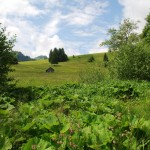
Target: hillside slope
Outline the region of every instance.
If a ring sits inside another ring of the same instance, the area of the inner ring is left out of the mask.
[[[32,61],[22,62],[21,62],[17,65],[12,67],[16,70],[10,74],[16,79],[18,80],[18,86],[37,86],[46,85],[50,86],[64,84],[62,83],[74,82],[78,81],[80,73],[84,70],[88,69],[90,66],[90,68],[99,67],[105,72],[106,68],[104,68],[103,63],[103,59],[104,53],[100,53],[98,54],[92,54],[76,56],[74,58],[72,57],[69,58],[69,61],[60,63],[59,64],[54,66],[54,65],[49,64],[48,60],[47,59],[43,60]],[[54,68],[54,73],[46,73],[46,68],[47,70],[50,66]],[[90,63],[89,64],[88,59],[91,55],[93,55],[95,59],[95,62]],[[110,55],[109,53],[108,57]]]

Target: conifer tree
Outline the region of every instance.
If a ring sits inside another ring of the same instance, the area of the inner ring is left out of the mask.
[[[10,68],[14,61],[14,54],[12,50],[14,46],[15,41],[15,37],[13,36],[14,37],[9,37],[9,34],[6,33],[6,28],[2,27],[1,23],[0,26],[0,92],[4,91],[7,88],[11,86],[9,85],[11,85],[9,81],[11,81],[11,78],[8,77],[8,73],[12,71],[14,71]]]
[[[103,58],[104,66],[107,67],[107,64],[109,60],[107,54],[105,53]]]
[[[52,64],[58,64],[58,62],[64,62],[68,60],[68,57],[65,53],[64,48],[58,48],[60,49],[54,48],[54,50],[50,50],[49,57],[49,62]]]

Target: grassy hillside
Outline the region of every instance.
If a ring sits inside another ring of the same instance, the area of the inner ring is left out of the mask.
[[[103,57],[104,53],[99,53],[101,54],[92,54],[94,56],[95,60],[95,62],[91,63],[86,62],[91,55],[91,54],[87,55],[74,56],[76,58],[70,57],[68,62],[64,62],[57,64],[59,65],[54,66],[50,64],[49,64],[48,60],[41,60],[33,61],[21,62],[17,65],[15,65],[12,67],[16,70],[11,74],[17,81],[18,79],[18,86],[34,86],[49,85],[47,86],[60,85],[64,83],[73,82],[74,82],[78,81],[80,73],[84,70],[90,67],[100,66],[103,71],[107,70],[103,67]],[[49,67],[51,66],[54,68],[55,72],[53,73],[47,73],[45,72],[48,67]]]

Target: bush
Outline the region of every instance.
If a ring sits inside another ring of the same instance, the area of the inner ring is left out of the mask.
[[[95,60],[93,56],[90,56],[88,60],[88,62],[92,62],[95,61]]]
[[[118,51],[117,55],[112,63],[112,69],[111,71],[113,74],[114,75],[120,79],[127,79],[146,80],[150,81],[150,54],[149,47],[141,42],[135,45],[131,44],[125,45],[120,48],[120,51]]]

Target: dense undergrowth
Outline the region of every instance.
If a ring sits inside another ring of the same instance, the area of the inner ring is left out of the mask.
[[[0,150],[6,150],[10,149],[15,150],[23,149],[21,150],[90,150],[94,149],[99,150],[150,150],[150,122],[149,118],[150,110],[149,111],[150,103],[150,85],[148,82],[114,81],[109,81],[105,80],[96,84],[64,84],[66,85],[51,88],[47,87],[35,87],[17,88],[1,95],[0,98],[0,125],[1,123],[0,132]]]

